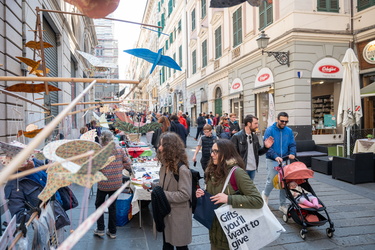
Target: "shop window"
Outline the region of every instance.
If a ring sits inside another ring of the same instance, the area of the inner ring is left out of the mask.
[[[272,3],[268,3],[267,1],[262,1],[262,2],[259,7],[259,30],[261,30],[273,23],[273,7]]]
[[[339,12],[339,0],[318,0],[317,5],[317,9],[318,11],[333,12]]]
[[[240,8],[236,10],[233,14],[233,47],[235,47],[242,43],[242,9],[240,6]]]
[[[215,59],[217,59],[221,57],[222,55],[222,49],[221,32],[221,26],[219,26],[215,31]]]
[[[360,11],[368,8],[375,5],[375,0],[357,0],[357,7],[358,11]]]

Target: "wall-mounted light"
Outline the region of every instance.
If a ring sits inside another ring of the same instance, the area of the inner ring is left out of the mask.
[[[267,52],[268,56],[274,56],[277,61],[282,65],[287,65],[288,67],[290,66],[289,59],[289,51],[287,52],[279,52],[267,51],[263,50],[268,46],[268,43],[270,38],[265,34],[264,30],[263,30],[256,40],[258,44],[258,48],[262,49],[262,55]]]

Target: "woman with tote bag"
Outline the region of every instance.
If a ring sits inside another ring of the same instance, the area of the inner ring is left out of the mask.
[[[232,205],[233,208],[244,208],[259,209],[263,207],[263,200],[258,190],[244,169],[244,163],[241,157],[236,150],[233,143],[225,138],[217,141],[212,147],[211,154],[211,159],[205,172],[206,191],[212,195],[211,200],[216,204],[222,205],[227,204]],[[214,217],[211,228],[209,231],[211,249],[230,249],[230,247],[225,233],[216,217]],[[222,192],[225,180],[233,167],[236,167],[233,173],[235,182],[231,180],[230,185],[227,186],[224,192]],[[204,191],[199,188],[196,192],[197,199],[198,198],[204,195]]]

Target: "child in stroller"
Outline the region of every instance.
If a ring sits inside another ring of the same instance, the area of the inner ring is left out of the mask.
[[[316,197],[307,191],[297,184],[297,182],[293,181],[292,181],[288,183],[288,186],[291,192],[291,193],[295,199],[299,204],[302,204],[308,207],[319,209],[320,206],[317,197]]]

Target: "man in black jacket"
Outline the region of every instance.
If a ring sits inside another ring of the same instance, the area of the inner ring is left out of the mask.
[[[172,115],[170,118],[171,123],[170,130],[172,132],[174,132],[179,135],[183,142],[184,142],[186,148],[186,143],[187,131],[183,125],[179,122],[179,119],[177,115]]]
[[[267,138],[264,142],[264,147],[261,147],[258,137],[254,133],[258,127],[258,118],[252,115],[247,115],[244,120],[245,125],[244,129],[236,133],[232,136],[231,141],[234,143],[237,150],[245,162],[246,170],[252,180],[255,178],[255,173],[258,168],[259,162],[259,155],[264,155],[273,144],[273,138],[271,137]]]
[[[199,113],[199,117],[197,119],[197,131],[195,139],[197,141],[199,136],[203,133],[202,132],[203,128],[206,123],[204,116],[202,116],[202,113]]]
[[[229,116],[229,128],[231,133],[230,134],[231,137],[236,133],[239,131],[240,131],[240,127],[238,122],[237,119],[237,114],[235,113],[231,113]]]

